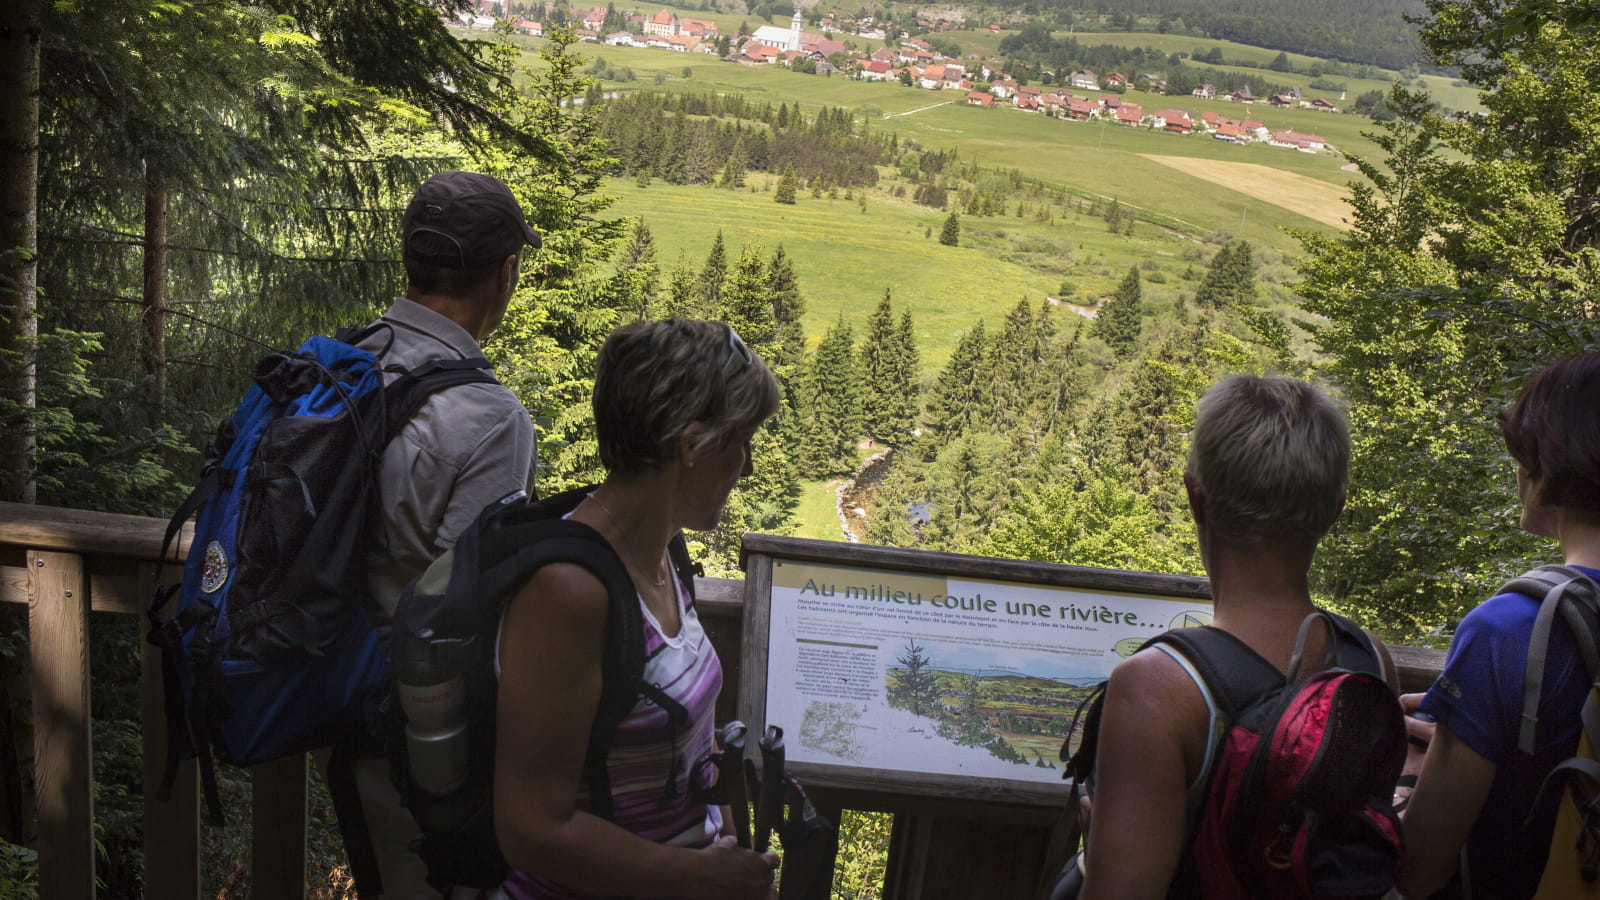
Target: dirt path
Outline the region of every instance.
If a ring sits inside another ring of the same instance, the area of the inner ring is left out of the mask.
[[[884,119],[909,115],[946,105],[951,105],[957,101],[945,101],[945,102],[934,104],[916,109],[910,110],[904,112],[884,115]]]

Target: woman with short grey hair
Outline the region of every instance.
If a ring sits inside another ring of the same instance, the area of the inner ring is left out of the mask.
[[[684,711],[680,721],[665,713],[662,704],[643,700],[623,719],[605,761],[614,812],[608,820],[590,812],[583,764],[600,697],[609,600],[599,577],[579,566],[557,562],[540,568],[510,602],[501,629],[495,812],[497,834],[511,873],[497,896],[512,900],[619,896],[758,900],[770,896],[778,857],[736,847],[726,815],[693,788],[707,785],[722,668],[667,553],[681,529],[713,529],[737,480],[751,472],[751,439],[780,403],[777,383],[765,363],[724,323],[675,319],[624,326],[607,339],[597,359],[594,406],[599,453],[609,475],[569,516],[597,531],[612,548],[638,592],[644,621],[646,662],[641,682],[656,687]]]
[[[1290,378],[1235,375],[1214,385],[1199,402],[1184,482],[1213,599],[1214,628],[1226,633],[1238,653],[1286,674],[1303,621],[1317,610],[1310,596],[1309,569],[1318,544],[1340,513],[1345,497],[1350,450],[1346,415],[1330,397],[1309,383]],[[1192,826],[1202,813],[1224,718],[1211,687],[1183,651],[1162,642],[1142,649],[1117,665],[1108,682],[1100,722],[1094,774],[1094,800],[1087,830],[1081,899],[1201,897]],[[1306,636],[1305,658],[1320,659],[1330,639],[1341,666],[1384,676],[1394,671],[1384,647],[1347,620],[1333,615],[1331,632],[1313,628]]]

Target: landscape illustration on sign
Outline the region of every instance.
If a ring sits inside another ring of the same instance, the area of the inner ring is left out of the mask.
[[[927,720],[936,735],[959,746],[978,747],[1007,762],[1044,768],[1058,768],[1062,743],[1068,736],[1077,713],[1093,691],[1101,675],[1079,680],[1031,674],[997,664],[993,667],[941,664],[940,647],[908,639],[886,674],[885,689],[889,705]]]

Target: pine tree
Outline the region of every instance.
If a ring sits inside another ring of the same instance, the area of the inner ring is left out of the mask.
[[[1011,430],[1031,405],[1032,387],[1041,374],[1039,370],[1032,308],[1022,299],[1008,314],[1000,330],[986,349],[984,367],[985,377],[979,380],[984,395],[981,406],[987,413],[986,419],[997,432],[1004,433]]]
[[[981,403],[983,396],[980,372],[987,344],[983,321],[979,320],[976,324],[964,332],[945,367],[937,378],[927,405],[927,426],[924,430],[921,456],[925,459],[932,459],[942,444],[954,439],[982,414]]]
[[[896,402],[894,395],[894,380],[898,366],[898,337],[892,312],[890,291],[886,290],[884,296],[869,318],[867,332],[859,353],[866,392],[866,430],[869,435],[886,443],[886,414]]]
[[[1228,262],[1226,277],[1232,301],[1236,305],[1248,305],[1256,296],[1257,269],[1249,242],[1241,241],[1233,247],[1233,252]]]
[[[886,393],[886,405],[879,413],[882,440],[896,447],[907,447],[914,438],[920,407],[920,400],[918,383],[920,360],[914,337],[911,311],[907,309],[902,312],[894,342],[895,354],[890,375],[890,391]]]
[[[855,358],[854,331],[842,316],[819,343],[802,388],[802,429],[798,459],[800,472],[807,477],[819,478],[851,471],[855,464],[855,445],[863,431],[863,409],[864,393],[860,370]]]
[[[641,218],[635,222],[627,243],[620,249],[616,262],[616,272],[611,281],[609,292],[611,305],[640,319],[651,318],[652,306],[657,290],[660,271],[656,258],[656,250],[653,236],[646,222]]]
[[[745,149],[742,137],[736,139],[732,149],[723,168],[717,187],[723,189],[739,189],[745,186],[747,169]]]
[[[719,228],[705,263],[698,276],[698,294],[702,307],[711,315],[716,315],[721,305],[724,283],[727,273],[726,252],[722,232]]]
[[[806,305],[791,263],[780,243],[768,265],[766,291],[771,304],[775,332],[772,368],[784,388],[787,402],[793,407],[798,404],[798,379],[804,362],[805,348],[805,335],[802,323]]]
[[[775,202],[792,205],[796,203],[797,181],[792,163],[786,163],[784,170],[774,196]]]
[[[699,287],[699,276],[680,250],[677,261],[667,279],[666,295],[662,303],[661,314],[663,318],[675,316],[697,318],[704,318],[709,314],[702,305]]]
[[[767,269],[758,246],[748,246],[743,249],[733,268],[726,274],[718,303],[711,308],[713,317],[730,325],[739,333],[749,347],[767,360],[771,360],[776,350],[777,331],[770,295]]]
[[[926,653],[926,649],[916,643],[915,639],[908,639],[904,653],[895,661],[900,668],[891,670],[896,677],[896,683],[887,691],[892,705],[907,709],[915,715],[922,715],[924,705],[931,705],[936,695],[936,686],[934,674],[926,669],[934,662]]]
[[[1128,273],[1113,295],[1100,310],[1091,328],[1091,334],[1099,338],[1119,356],[1126,355],[1138,340],[1141,326],[1140,307],[1142,293],[1140,273],[1137,266],[1130,266]]]
[[[1194,299],[1197,305],[1204,309],[1219,309],[1226,305],[1229,299],[1230,261],[1232,253],[1232,243],[1223,246],[1214,256],[1196,291]]]
[[[939,237],[939,241],[942,245],[951,246],[959,246],[960,232],[959,214],[953,210],[946,218]]]

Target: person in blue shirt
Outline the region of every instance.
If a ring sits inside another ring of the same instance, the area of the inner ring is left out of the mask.
[[[1469,612],[1457,628],[1442,673],[1426,693],[1402,696],[1402,708],[1434,717],[1435,725],[1408,721],[1413,736],[1428,743],[1425,756],[1408,761],[1408,772],[1421,762],[1414,793],[1400,787],[1406,845],[1399,885],[1406,897],[1425,898],[1448,886],[1464,857],[1464,875],[1475,895],[1511,900],[1533,896],[1546,862],[1560,793],[1551,791],[1530,810],[1547,772],[1577,751],[1581,708],[1591,684],[1572,634],[1559,619],[1552,633],[1533,755],[1521,752],[1517,745],[1523,702],[1523,676],[1538,599],[1510,592],[1496,596]],[[1498,421],[1509,452],[1515,461],[1523,530],[1557,541],[1564,563],[1600,580],[1600,353],[1588,353],[1563,360],[1533,375]]]

